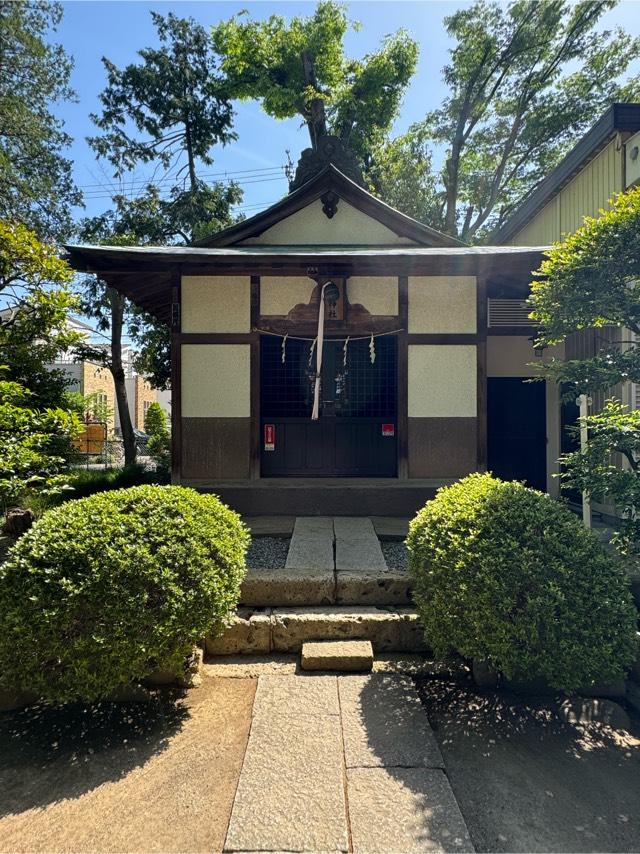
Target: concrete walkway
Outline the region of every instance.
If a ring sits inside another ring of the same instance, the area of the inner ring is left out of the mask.
[[[395,675],[374,674],[367,676],[300,675],[259,677],[250,734],[225,843],[226,852],[350,852],[372,854],[376,852],[474,851],[469,834],[444,771],[442,757],[411,679]]]

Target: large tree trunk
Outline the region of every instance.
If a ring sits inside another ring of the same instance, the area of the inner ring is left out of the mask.
[[[312,146],[315,150],[319,139],[327,134],[325,106],[323,98],[314,98],[309,102],[307,111],[306,122]],[[317,82],[314,59],[309,51],[303,51],[301,55],[305,80],[307,84],[317,89]]]
[[[134,431],[130,416],[128,404],[124,369],[122,361],[122,334],[124,313],[125,297],[110,287],[109,294],[111,309],[111,372],[113,377],[124,450],[124,462],[126,466],[136,464],[136,447]]]

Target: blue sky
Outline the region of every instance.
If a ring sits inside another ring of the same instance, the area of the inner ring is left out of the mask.
[[[288,16],[312,13],[316,2],[132,2],[128,0],[74,0],[64,3],[64,19],[52,39],[62,43],[76,63],[71,82],[78,95],[78,103],[61,105],[57,112],[64,120],[68,133],[75,139],[70,155],[74,162],[75,180],[85,193],[86,214],[94,215],[108,208],[110,192],[123,190],[132,196],[151,174],[148,168],[142,168],[122,186],[114,181],[109,163],[98,163],[84,138],[95,131],[88,114],[99,109],[98,96],[105,83],[105,75],[101,60],[103,54],[119,66],[135,61],[138,49],[157,44],[149,11],[170,12],[194,18],[207,27],[246,8],[253,18],[265,18],[274,12]],[[444,16],[467,4],[450,0],[404,0],[397,2],[363,0],[348,4],[349,16],[363,25],[358,32],[349,32],[346,41],[347,55],[360,56],[376,49],[384,36],[402,27],[408,29],[420,46],[419,68],[406,95],[395,130],[399,133],[438,104],[445,92],[440,75],[450,46],[443,24]],[[215,164],[200,171],[213,180],[230,173],[243,182],[244,198],[241,208],[248,216],[285,195],[287,188],[285,178],[278,170],[286,161],[285,150],[289,149],[294,163],[308,142],[307,134],[296,119],[279,122],[264,114],[256,102],[237,104],[236,127],[238,141],[214,151]],[[629,32],[640,36],[640,1],[624,0],[619,6],[603,18],[603,27],[621,26]]]

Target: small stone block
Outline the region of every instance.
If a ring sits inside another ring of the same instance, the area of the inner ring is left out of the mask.
[[[302,644],[301,665],[303,670],[369,671],[373,668],[373,650],[370,640],[346,641],[309,642]]]

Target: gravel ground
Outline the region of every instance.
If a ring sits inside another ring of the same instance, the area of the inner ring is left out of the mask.
[[[252,568],[277,569],[285,567],[285,565],[290,542],[290,538],[269,537],[255,537],[250,546],[247,555],[247,567]]]
[[[402,570],[406,571],[408,568],[408,554],[406,546],[403,542],[386,541],[381,541],[381,548],[389,570]]]

